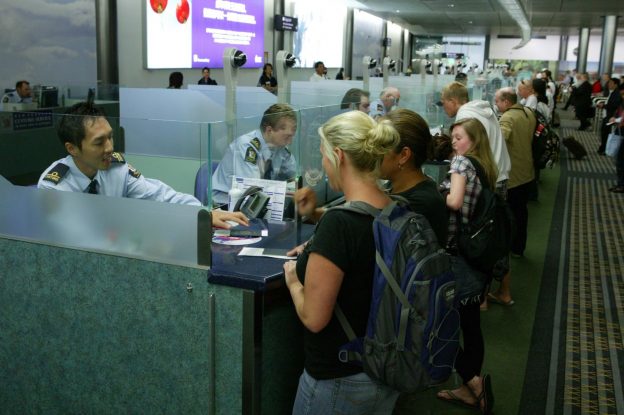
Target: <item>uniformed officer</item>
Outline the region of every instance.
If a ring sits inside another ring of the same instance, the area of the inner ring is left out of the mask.
[[[232,177],[258,178],[274,180],[288,180],[294,178],[296,174],[296,160],[287,147],[291,143],[296,131],[297,125],[296,114],[288,104],[274,104],[264,112],[259,129],[240,136],[229,145],[212,178],[213,194],[213,200],[218,203],[228,203],[227,194],[232,184]]]
[[[38,188],[98,194],[109,196],[145,199],[173,203],[201,206],[200,202],[193,196],[178,192],[161,181],[144,177],[140,172],[127,163],[122,155],[113,151],[113,131],[103,112],[88,103],[77,103],[59,121],[58,136],[70,155],[53,163],[41,176],[38,183]],[[213,211],[213,223],[217,226],[229,228],[228,220],[247,225],[247,219],[241,212],[229,212]]]
[[[387,87],[382,90],[380,94],[380,98],[372,102],[370,106],[370,117],[376,118],[384,115],[390,111],[394,107],[398,106],[400,98],[400,94],[399,90],[395,87]]]
[[[4,95],[2,99],[2,103],[32,103],[32,91],[29,82],[24,80],[16,82],[16,89]]]

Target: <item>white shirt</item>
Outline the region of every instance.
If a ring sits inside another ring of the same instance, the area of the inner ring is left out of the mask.
[[[271,160],[270,180],[288,180],[296,176],[296,160],[287,147],[270,147],[265,140],[260,130],[254,130],[237,138],[228,147],[212,177],[213,200],[219,203],[227,203],[228,199],[227,194],[232,186],[232,177],[263,178],[267,172],[267,162]]]
[[[144,199],[171,203],[202,206],[198,199],[188,194],[177,192],[172,188],[159,180],[146,178],[130,165],[126,163],[122,155],[118,153],[113,153],[113,161],[107,170],[98,170],[94,178],[97,182],[97,189],[99,195]],[[71,155],[59,160],[48,167],[40,177],[37,187],[40,188],[74,192],[88,193],[88,189],[92,180],[85,175],[76,165]]]
[[[309,79],[310,82],[315,82],[324,81],[328,79],[323,75],[319,75],[315,72]]]

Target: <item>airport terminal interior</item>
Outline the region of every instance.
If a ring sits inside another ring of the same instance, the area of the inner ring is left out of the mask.
[[[11,36],[1,42],[0,173],[0,414],[292,414],[311,333],[302,322],[283,273],[288,251],[310,240],[315,232],[314,213],[346,201],[327,157],[322,127],[351,110],[365,112],[375,123],[404,108],[419,114],[429,127],[428,136],[451,135],[456,120],[447,91],[452,84],[501,119],[500,92],[509,90],[520,103],[541,111],[536,97],[542,84],[551,158],[536,171],[527,205],[526,249],[509,253],[509,278],[492,280],[479,313],[485,349],[480,379],[483,395],[470,392],[477,404],[437,393],[467,385],[455,369],[438,382],[398,394],[391,414],[624,414],[624,209],[624,148],[610,147],[624,138],[624,3],[608,0],[468,0],[262,0],[24,1],[0,5],[0,27]],[[427,159],[421,170],[440,189],[453,183],[449,169],[453,154],[439,160]],[[93,124],[83,123],[99,150],[60,136],[84,121],[75,109],[86,103]],[[303,189],[313,189],[317,210],[302,216],[297,200]],[[249,227],[235,224],[235,210],[250,218]],[[111,184],[123,165],[123,191]],[[391,193],[391,181],[378,184]],[[499,294],[510,287],[508,300]]]

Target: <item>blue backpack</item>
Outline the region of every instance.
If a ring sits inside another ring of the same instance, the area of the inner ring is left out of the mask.
[[[425,217],[410,210],[403,198],[400,204],[395,200],[381,211],[363,202],[349,202],[331,209],[341,209],[374,216],[373,227],[376,250],[376,264],[374,272],[372,297],[366,332],[364,338],[357,338],[340,307],[336,304],[335,313],[349,340],[339,351],[339,360],[361,362],[366,373],[372,378],[402,392],[412,392],[444,382],[450,376],[458,349],[460,328],[459,314],[456,308],[455,280],[451,268],[449,255],[440,246],[433,230]]]

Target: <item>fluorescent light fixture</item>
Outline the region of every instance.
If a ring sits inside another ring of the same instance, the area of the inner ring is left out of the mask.
[[[531,39],[531,26],[529,22],[528,17],[522,5],[519,0],[498,0],[499,3],[508,14],[516,21],[519,26],[521,30],[522,35],[522,39],[520,43],[512,48],[517,49],[521,48],[527,44]]]

